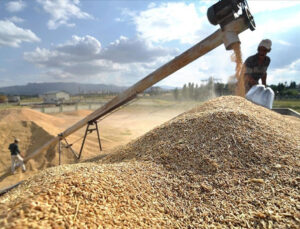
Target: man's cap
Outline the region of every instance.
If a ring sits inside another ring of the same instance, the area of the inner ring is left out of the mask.
[[[272,42],[270,39],[264,39],[260,42],[258,47],[264,47],[269,50],[271,50]]]
[[[19,142],[21,141],[17,138],[15,138],[15,142]]]

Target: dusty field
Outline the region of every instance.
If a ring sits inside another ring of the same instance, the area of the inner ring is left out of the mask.
[[[82,155],[81,161],[87,160],[96,156],[106,155],[111,149],[125,144],[147,132],[157,126],[185,111],[196,104],[190,103],[179,103],[156,100],[139,100],[121,109],[102,120],[98,124],[100,129],[101,141],[103,151],[100,152],[98,144],[96,131],[88,135]],[[67,112],[50,115],[27,109],[8,109],[0,111],[0,145],[5,146],[0,149],[0,176],[10,169],[10,154],[7,148],[9,144],[13,141],[14,137],[18,137],[21,141],[19,147],[25,157],[50,139],[66,129],[92,112],[88,110],[82,110],[74,112]],[[22,173],[19,169],[15,175],[4,176],[0,177],[0,189],[16,183],[19,181],[27,178],[46,168],[58,165],[58,154],[57,147],[51,149],[39,156],[27,162],[27,173]],[[69,144],[74,143],[72,147],[75,151],[79,152],[81,146],[82,138],[85,132],[85,127],[84,127],[67,138]],[[76,162],[71,152],[63,147],[62,162],[64,164]]]

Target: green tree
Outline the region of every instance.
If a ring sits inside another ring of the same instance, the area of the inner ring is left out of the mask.
[[[194,83],[191,83],[191,81],[188,85],[188,95],[189,99],[193,99],[194,97]]]
[[[175,100],[178,100],[179,98],[179,92],[178,88],[175,88],[173,91],[173,95]]]
[[[289,88],[290,89],[295,89],[296,87],[296,82],[295,81],[291,81]]]
[[[185,83],[182,89],[182,95],[184,99],[187,99],[188,97],[188,89],[186,84]]]
[[[200,96],[199,87],[197,83],[194,89],[194,95],[193,99],[197,101],[197,99],[198,101]]]
[[[283,95],[283,93],[285,89],[285,85],[282,83],[278,83],[277,88],[277,89],[279,95]]]
[[[288,96],[293,97],[298,95],[298,91],[294,89],[288,89],[286,90],[285,90],[283,94],[286,96]]]

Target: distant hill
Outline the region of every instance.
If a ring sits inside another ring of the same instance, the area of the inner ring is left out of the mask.
[[[113,85],[97,84],[83,84],[72,82],[68,83],[58,82],[56,83],[28,83],[27,85],[15,86],[4,87],[0,88],[0,94],[13,95],[36,95],[43,94],[50,91],[65,91],[73,95],[75,94],[94,93],[100,93],[98,92],[105,93],[107,92],[112,93],[116,93],[124,91],[127,87],[121,87]]]

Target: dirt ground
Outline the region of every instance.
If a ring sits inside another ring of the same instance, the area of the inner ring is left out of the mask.
[[[94,111],[87,110],[83,110],[53,114],[45,114],[29,109],[8,109],[0,111],[0,143],[3,147],[0,150],[0,190],[27,178],[37,173],[45,168],[58,165],[58,148],[57,146],[30,160],[26,163],[27,171],[23,174],[19,168],[15,175],[10,174],[5,176],[3,174],[10,170],[11,161],[8,146],[16,136],[20,141],[19,146],[23,156],[27,156],[53,137],[62,132],[89,114]],[[85,144],[80,161],[84,161],[89,159],[106,155],[113,149],[123,145],[133,140],[161,124],[165,122],[195,106],[195,103],[187,102],[175,102],[144,99],[146,100],[139,100],[115,112],[106,117],[98,123],[100,134],[102,149],[101,153],[99,148],[96,131],[88,135]],[[66,138],[68,142],[76,152],[79,152],[85,131],[85,127]],[[63,141],[62,148],[62,164],[67,164],[76,162],[70,150],[65,148],[65,144]]]

